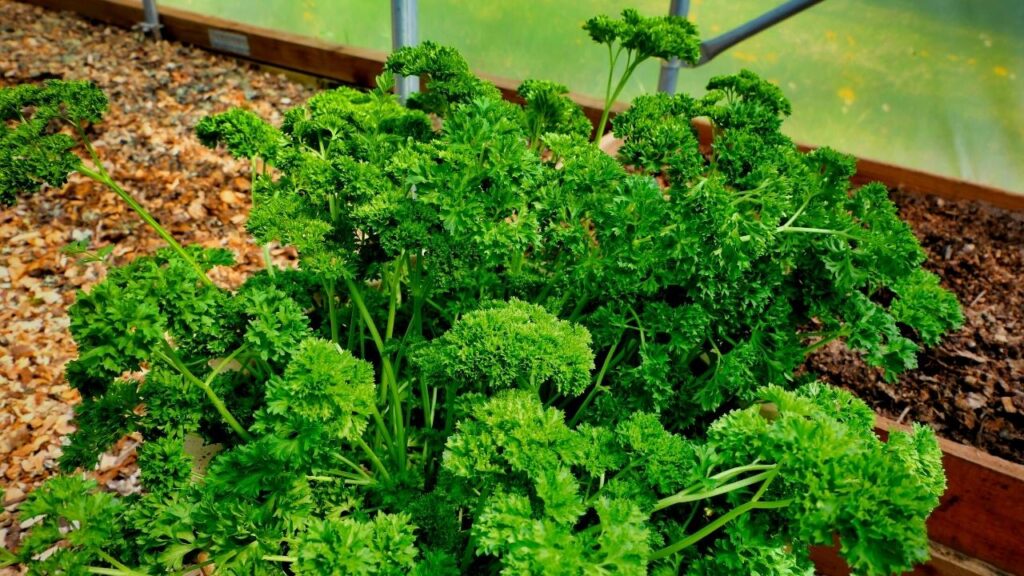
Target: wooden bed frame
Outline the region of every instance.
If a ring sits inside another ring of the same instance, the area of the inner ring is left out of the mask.
[[[912,572],[916,575],[967,576],[1024,575],[1024,467],[958,443],[940,439],[949,486],[939,507],[928,521],[933,557],[929,563]],[[177,9],[161,7],[162,37],[261,63],[353,85],[371,86],[383,67],[385,52],[341,46],[306,37],[251,26]],[[1005,209],[1024,210],[1024,195],[867,159],[858,159],[857,182],[879,181],[893,188],[941,196],[949,199],[982,201]],[[67,10],[117,27],[134,28],[144,19],[140,0],[19,0],[53,10]],[[845,576],[850,572],[833,548],[818,547],[811,551],[820,572],[828,576]],[[574,94],[572,98],[581,105],[589,118],[596,123],[602,108],[601,100]],[[497,85],[508,99],[516,99],[517,82],[506,79],[483,76]],[[876,430],[883,437],[902,426],[879,416]],[[697,124],[703,142],[710,138],[708,125]]]

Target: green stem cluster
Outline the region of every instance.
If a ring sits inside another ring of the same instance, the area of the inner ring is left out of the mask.
[[[765,501],[761,500],[771,483],[777,478],[779,471],[776,464],[762,464],[756,463],[730,468],[709,477],[713,482],[709,488],[706,482],[686,488],[675,494],[658,500],[651,510],[652,515],[676,505],[704,501],[760,483],[759,487],[748,501],[728,511],[695,532],[651,553],[649,560],[655,560],[665,558],[696,544],[739,517],[755,509],[774,509],[783,508],[792,503],[792,499]],[[685,524],[689,525],[700,506],[694,505]],[[600,489],[587,499],[587,505],[592,504],[600,494]],[[637,461],[633,461],[617,473],[621,474],[637,465]],[[587,528],[588,531],[604,529],[603,525],[599,523]],[[729,480],[750,472],[758,473],[733,481]]]
[[[157,352],[157,356],[176,370],[189,382],[202,390],[223,420],[235,433],[245,441],[249,441],[253,439],[252,435],[246,430],[230,412],[224,402],[212,388],[212,381],[227,368],[243,350],[245,346],[241,346],[227,358],[221,361],[205,380],[200,380],[186,365],[171,346],[164,342],[163,349]]]
[[[342,342],[342,308],[339,304],[340,293],[337,285],[328,281],[323,287],[332,338],[337,344],[365,357],[366,351],[362,346],[367,336],[380,359],[380,384],[378,398],[371,414],[374,424],[375,438],[371,439],[372,445],[364,442],[359,446],[369,459],[374,469],[386,478],[392,478],[391,471],[403,472],[408,469],[408,450],[410,446],[408,425],[413,409],[406,403],[411,397],[399,378],[407,340],[421,336],[423,305],[425,301],[419,264],[415,258],[403,253],[390,264],[383,273],[378,289],[386,294],[388,303],[386,321],[381,330],[367,303],[363,292],[371,286],[358,283],[349,276],[340,280],[347,294],[351,313],[345,342]],[[425,382],[420,381],[420,402],[424,421],[429,428],[435,420],[437,404],[437,391],[430,392]],[[403,281],[407,278],[412,311],[403,335],[395,334],[398,323],[398,313],[403,301]],[[382,445],[394,467],[392,471],[373,449]],[[429,442],[424,442],[422,449],[423,461],[427,464],[432,449]],[[400,346],[391,346],[390,342],[400,338]]]
[[[77,123],[66,120],[73,125],[92,161],[93,167],[88,167],[83,163],[78,169],[79,173],[107,187],[119,197],[149,225],[168,245],[174,251],[195,270],[201,280],[212,287],[213,283],[209,278],[204,270],[195,260],[152,215],[113,179],[103,164],[84,131]]]
[[[748,501],[732,509],[710,522],[694,533],[653,552],[647,557],[651,560],[659,560],[673,555],[699,542],[737,518],[756,509],[781,509],[792,503],[792,498],[772,501],[762,501],[761,499],[774,479],[778,476],[778,468],[774,465],[764,465],[753,464],[730,469],[711,478],[718,480],[720,484],[713,488],[700,491],[694,487],[686,489],[675,495],[659,500],[653,511],[658,511],[673,505],[707,499],[734,491],[761,482],[760,487]],[[720,483],[745,472],[757,470],[764,471],[740,480],[724,484]]]
[[[609,70],[606,85],[602,113],[594,134],[594,142],[599,143],[605,131],[612,107],[638,66],[644,59],[635,57],[634,50],[627,50],[621,46],[616,49],[609,43],[608,53]],[[618,62],[624,50],[627,54],[624,68],[617,84],[613,87],[615,72],[618,66]]]

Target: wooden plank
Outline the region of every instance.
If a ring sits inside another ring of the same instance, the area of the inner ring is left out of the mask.
[[[948,484],[939,506],[927,521],[933,560],[909,573],[915,576],[995,576],[1024,575],[1024,466],[998,458],[978,449],[939,437]],[[820,573],[829,576],[848,576],[850,572],[834,547],[812,547],[812,557]],[[891,430],[906,430],[910,428],[880,416],[876,419],[876,433],[886,439]]]
[[[1004,209],[1019,211],[1024,210],[1024,194],[1018,194],[985,185],[947,177],[923,171],[915,170],[869,159],[858,159],[854,183],[864,183],[872,181],[882,182],[891,188],[896,188],[918,193],[928,193],[952,200],[982,201]]]
[[[936,542],[1013,574],[1024,575],[1024,466],[998,458],[978,449],[941,438],[939,442],[944,455],[943,462],[949,484],[939,507],[928,520],[929,536]],[[876,427],[880,436],[887,437],[889,431],[908,428],[883,417],[878,417]]]
[[[926,564],[904,574],[911,576],[1014,576],[1009,573],[932,541],[930,547],[931,560]],[[843,559],[839,556],[837,547],[811,547],[811,557],[814,562],[817,573],[823,576],[850,576],[851,572]]]
[[[387,53],[374,50],[348,47],[275,30],[257,27],[175,8],[161,7],[160,12],[164,37],[255,61],[365,87],[373,86],[375,78],[383,68]],[[859,159],[856,182],[879,181],[890,187],[921,193],[929,193],[956,200],[979,200],[1010,210],[1024,210],[1024,196],[987,186],[867,159]],[[69,10],[90,18],[126,28],[133,27],[143,19],[140,0],[20,0],[28,3],[56,10]],[[596,124],[602,112],[601,99],[575,94],[569,94],[583,109],[588,118]],[[480,75],[498,86],[507,98],[516,99],[515,91],[519,81],[485,75]],[[699,121],[695,123],[704,141],[710,141],[708,123]],[[624,110],[625,103],[616,103],[612,112]],[[801,149],[808,150],[810,146],[800,145]]]
[[[25,3],[39,6],[53,10],[61,10],[75,12],[85,17],[117,26],[127,28],[135,26],[143,21],[141,1],[132,2],[121,0],[82,1],[78,0],[26,0]],[[165,10],[161,5],[160,10]]]

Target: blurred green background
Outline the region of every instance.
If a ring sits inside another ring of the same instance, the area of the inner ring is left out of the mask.
[[[785,129],[797,141],[814,145],[829,145],[842,151],[1024,193],[1024,0],[828,0],[738,45],[703,67],[680,72],[679,90],[700,95],[709,77],[747,67],[779,85],[793,102],[794,112]],[[616,14],[629,5],[651,15],[667,13],[669,0],[574,0],[493,1],[419,0],[420,36],[458,47],[477,71],[512,78],[540,77],[559,81],[579,92],[598,96],[603,89],[606,55],[580,28],[585,19],[599,13]],[[160,0],[160,4],[345,44],[383,50],[390,49],[390,3],[384,0]],[[783,0],[692,0],[690,16],[705,37],[713,37],[779,4]],[[659,65],[653,61],[639,71],[624,97],[656,90]]]

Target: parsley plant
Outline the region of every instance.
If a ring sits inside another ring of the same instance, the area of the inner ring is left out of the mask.
[[[858,574],[890,574],[906,570],[927,557],[926,519],[945,487],[938,444],[926,427],[877,440],[870,408],[849,394],[795,373],[807,354],[837,338],[892,376],[913,367],[920,344],[932,344],[963,321],[956,300],[921,266],[924,254],[879,184],[850,189],[853,159],[826,148],[802,155],[779,128],[790,107],[779,89],[748,72],[712,79],[705,97],[642,95],[612,126],[625,143],[617,159],[592,146],[582,113],[557,83],[526,81],[522,107],[502,100],[496,87],[473,76],[457,51],[428,42],[394,53],[376,90],[332,89],[289,111],[278,128],[241,109],[207,118],[196,129],[203,141],[253,161],[253,207],[247,228],[259,242],[291,244],[300,252],[299,268],[259,271],[234,293],[209,284],[204,270],[232,262],[224,251],[177,245],[115,269],[73,304],[71,329],[80,350],[66,377],[84,396],[62,463],[69,473],[90,467],[124,433],[142,434],[138,460],[144,493],[119,499],[76,475],[55,478],[30,495],[22,515],[40,518],[15,556],[35,574],[180,574],[210,565],[222,574],[810,574],[809,545],[841,540],[841,552]],[[0,91],[4,124],[0,145],[4,198],[78,171],[115,187],[100,163],[86,168],[52,120],[97,121],[104,101],[93,89],[74,84],[93,100],[60,96],[68,84]],[[627,10],[621,22],[597,17],[586,25],[594,39],[626,54],[626,76],[647,56],[694,56],[695,31],[673,20],[646,20]],[[391,73],[430,76],[429,90],[403,107],[391,93]],[[715,126],[711,151],[702,153],[691,122],[701,116]],[[197,438],[217,453],[207,463],[198,458]]]

